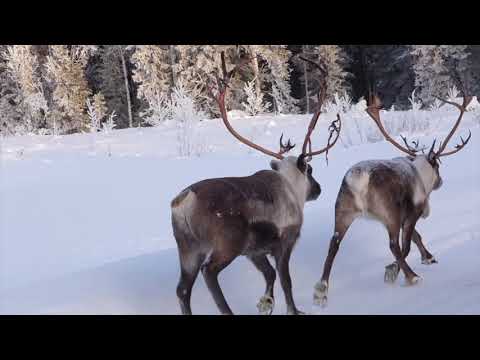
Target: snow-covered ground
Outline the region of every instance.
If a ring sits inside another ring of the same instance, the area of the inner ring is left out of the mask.
[[[0,313],[5,314],[178,314],[179,310],[175,290],[179,275],[177,251],[170,224],[170,200],[185,186],[205,178],[225,176],[244,176],[268,167],[270,159],[247,148],[229,135],[219,121],[201,122],[197,130],[197,142],[203,153],[187,158],[178,158],[178,130],[173,126],[113,131],[110,135],[28,136],[1,139],[0,198]],[[384,266],[392,261],[386,232],[380,224],[366,220],[356,220],[343,242],[332,271],[328,307],[320,308],[312,304],[313,287],[320,276],[332,231],[334,202],[344,173],[353,163],[368,159],[385,159],[400,155],[392,145],[383,141],[365,113],[359,111],[344,117],[344,131],[340,143],[330,152],[328,168],[323,157],[313,159],[314,175],[323,188],[319,200],[306,204],[304,228],[291,260],[294,297],[299,308],[311,314],[405,314],[480,313],[480,161],[479,111],[468,113],[451,146],[470,127],[473,139],[461,152],[444,160],[440,169],[445,185],[431,195],[431,216],[417,225],[428,248],[440,262],[435,265],[421,265],[418,250],[413,246],[408,262],[423,279],[417,286],[404,287],[402,274],[394,286],[383,283]],[[234,312],[240,314],[256,314],[256,304],[264,289],[263,277],[245,258],[239,257],[220,276],[220,283]],[[248,138],[276,149],[281,131],[298,143],[302,141],[310,116],[296,116],[238,118],[233,121],[236,128]],[[435,113],[390,112],[383,115],[389,131],[398,134],[401,129],[408,129],[411,137],[429,145],[434,137],[443,138],[458,116],[454,110],[442,110]],[[195,285],[192,297],[193,312],[199,314],[217,314],[217,309],[200,275]],[[314,135],[314,145],[323,146],[326,138],[326,127],[335,114],[328,114],[320,120]],[[277,280],[275,314],[284,314],[286,309],[282,290]]]

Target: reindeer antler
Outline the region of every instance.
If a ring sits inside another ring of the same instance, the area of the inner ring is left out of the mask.
[[[462,119],[467,107],[473,98],[470,96],[463,95],[463,104],[461,105],[457,103],[445,100],[436,96],[433,96],[441,101],[454,106],[460,110],[460,114],[457,120],[452,129],[447,136],[440,146],[438,151],[435,153],[432,145],[431,153],[433,151],[436,158],[441,158],[439,157],[451,155],[461,150],[469,141],[471,137],[471,133],[469,129],[469,135],[465,140],[461,137],[462,143],[455,146],[455,150],[450,151],[445,153],[445,149],[448,143],[451,139],[453,135],[456,131]]]
[[[407,147],[406,148],[402,146],[391,137],[386,131],[380,119],[379,111],[382,107],[380,99],[375,95],[371,95],[369,101],[369,105],[366,110],[369,115],[374,121],[381,132],[387,141],[391,143],[400,150],[412,156],[416,156],[416,153],[423,149],[418,149],[418,140],[415,149],[409,146],[407,140],[402,135],[402,138],[405,143]]]
[[[220,109],[222,119],[229,132],[238,140],[248,146],[265,154],[276,158],[280,160],[284,158],[282,154],[283,154],[291,150],[295,145],[291,144],[289,139],[286,145],[282,143],[283,133],[280,139],[280,150],[276,152],[267,149],[250,141],[239,134],[235,131],[229,122],[225,105],[225,96],[230,80],[238,69],[247,61],[251,59],[247,58],[243,58],[230,72],[227,72],[224,53],[222,50],[221,55],[221,65],[223,78],[219,77],[218,73],[216,74],[218,90],[218,94],[215,96],[209,87],[210,94],[216,101]]]
[[[319,68],[321,74],[320,81],[320,88],[317,94],[318,104],[317,109],[314,113],[310,122],[304,141],[302,149],[302,153],[306,158],[307,161],[312,161],[313,156],[321,154],[325,152],[327,161],[328,163],[328,150],[333,147],[338,140],[341,128],[341,122],[340,115],[337,113],[337,119],[331,123],[328,129],[330,132],[326,147],[320,150],[312,151],[311,144],[311,136],[321,113],[321,109],[326,96],[326,87],[327,89],[326,78],[328,73],[323,62],[317,63],[300,55],[299,58],[314,65],[318,70]],[[334,132],[337,134],[335,139],[332,144],[330,142]],[[307,153],[307,145],[309,149]]]
[[[426,148],[424,145],[422,148],[419,148],[419,143],[418,139],[414,141],[413,139],[411,142],[415,147],[411,147],[408,143],[407,138],[404,136],[400,135],[400,136],[404,143],[410,151],[416,153],[420,151],[423,153]]]

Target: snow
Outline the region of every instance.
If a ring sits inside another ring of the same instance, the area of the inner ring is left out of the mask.
[[[179,314],[175,290],[179,275],[178,255],[170,224],[170,200],[189,184],[206,178],[224,176],[244,176],[268,167],[271,159],[240,144],[226,132],[221,121],[200,122],[197,133],[209,145],[196,155],[186,158],[178,156],[177,136],[179,129],[173,124],[152,128],[114,130],[108,134],[79,134],[59,137],[45,136],[20,136],[1,139],[0,198],[0,314]],[[344,121],[345,134],[337,146],[330,151],[328,168],[323,156],[313,159],[314,176],[323,188],[318,201],[306,203],[304,227],[290,264],[295,300],[299,308],[311,314],[480,314],[480,223],[478,215],[480,208],[480,167],[477,156],[480,152],[478,112],[469,112],[451,145],[470,128],[472,132],[472,141],[458,154],[444,159],[439,169],[445,184],[431,194],[431,216],[416,225],[426,245],[440,263],[422,266],[419,253],[414,245],[407,261],[422,279],[416,286],[405,286],[402,273],[394,285],[383,283],[384,267],[393,261],[386,232],[380,224],[366,219],[357,220],[344,238],[331,272],[328,305],[324,308],[313,305],[313,288],[320,277],[333,229],[335,199],[343,177],[350,166],[362,160],[395,158],[401,154],[392,145],[374,136],[355,136],[359,125],[364,134],[375,134],[367,114],[346,115]],[[238,314],[257,314],[256,304],[264,292],[264,278],[245,258],[239,257],[220,274],[220,284],[233,311]],[[294,152],[298,153],[310,116],[304,115],[239,117],[231,121],[241,134],[276,150],[281,132],[298,144]],[[443,109],[437,114],[424,112],[421,116],[434,121],[430,128],[420,129],[406,126],[412,137],[429,146],[434,137],[443,138],[457,117],[454,111]],[[217,309],[200,275],[192,293],[192,311],[197,314],[218,314]],[[382,115],[393,134],[397,136],[407,120],[413,120],[413,112],[389,112]],[[327,137],[326,128],[336,114],[326,114],[321,117],[314,135],[314,146],[323,146]],[[273,314],[284,314],[286,310],[283,292],[277,279],[275,286],[276,304]]]

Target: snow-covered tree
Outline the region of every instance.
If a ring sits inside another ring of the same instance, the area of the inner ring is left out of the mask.
[[[18,87],[9,75],[7,69],[4,59],[0,56],[0,135],[7,136],[14,135],[17,133],[21,133],[25,132],[24,125],[24,121],[22,101],[22,96],[18,88]]]
[[[87,129],[89,121],[86,111],[86,104],[91,92],[85,75],[85,68],[92,52],[96,48],[89,46],[81,46],[50,45],[49,54],[47,58],[46,65],[48,80],[52,83],[53,89],[52,99],[56,106],[56,112],[53,116],[57,126],[61,132],[73,132]]]
[[[162,93],[158,94],[156,98],[150,100],[149,106],[147,110],[139,114],[143,119],[145,123],[154,126],[158,126],[162,124],[171,118],[171,109],[169,105],[169,100],[168,95]]]
[[[323,63],[327,71],[327,79],[326,77],[327,89],[326,100],[334,101],[335,94],[349,94],[351,89],[349,81],[352,74],[347,70],[347,66],[350,61],[349,57],[343,48],[337,45],[303,45],[301,54],[305,57],[314,61]],[[313,111],[312,104],[316,102],[316,94],[319,90],[320,82],[318,69],[312,65],[303,61],[297,57],[295,63],[301,73],[300,77],[300,81],[302,85],[302,103],[307,112]]]
[[[206,116],[198,107],[196,100],[198,97],[198,90],[188,90],[182,80],[178,80],[171,95],[171,98],[167,106],[170,108],[171,119],[176,122],[180,129],[178,135],[178,151],[180,156],[190,156],[204,151],[204,146],[197,135],[199,122]]]
[[[468,58],[469,54],[467,45],[413,45],[411,52],[414,58],[415,86],[419,88],[419,96],[425,105],[431,105],[434,99],[434,95],[443,97],[447,95],[448,89],[455,85],[459,90],[468,84],[465,78],[468,67]]]
[[[471,88],[470,90],[472,94],[476,95],[479,100],[480,98],[480,45],[469,45],[471,54],[469,58],[470,59],[471,73],[471,83],[470,81]]]
[[[8,70],[11,76],[16,82],[23,93],[25,97],[27,97],[40,91],[41,87],[37,72],[38,62],[36,57],[32,50],[32,45],[14,45],[7,47],[5,57]]]
[[[470,87],[471,85],[470,91],[472,94],[477,96],[477,99],[480,99],[480,45],[469,45],[470,51],[470,55],[469,59],[471,76]]]
[[[90,131],[93,132],[99,131],[101,128],[102,119],[107,115],[107,108],[104,95],[100,92],[91,97],[93,99],[87,98],[87,113],[90,120]]]
[[[168,46],[154,45],[136,45],[131,61],[135,67],[132,78],[137,85],[137,97],[146,102],[146,110],[141,111],[141,115],[154,113],[160,97],[169,95],[172,90],[173,84],[172,72],[173,68],[171,64],[170,50]]]
[[[107,121],[105,121],[102,125],[102,129],[104,134],[107,134],[111,133],[116,126],[114,119],[116,116],[115,111],[112,111],[110,115],[108,117]]]
[[[257,79],[254,78],[253,80],[246,83],[244,88],[246,95],[246,101],[242,104],[245,110],[249,115],[254,116],[266,112],[266,111],[270,104],[268,102],[264,102],[263,97],[263,93],[257,91],[256,82]]]
[[[272,104],[276,112],[285,113],[297,113],[297,100],[292,97],[291,93],[290,78],[291,70],[288,62],[291,54],[285,45],[264,45],[257,49],[259,55],[266,61],[266,67],[264,79],[268,86],[271,90],[270,94],[272,98]]]
[[[238,57],[238,47],[231,45],[179,45],[175,47],[175,60],[174,70],[177,81],[182,80],[184,85],[188,90],[197,89],[199,95],[197,101],[200,108],[205,112],[213,116],[218,116],[219,112],[216,103],[210,96],[208,92],[208,86],[215,82],[215,75],[221,71],[221,52],[224,51],[227,66],[229,69],[233,66],[232,60]],[[243,88],[243,83],[238,75],[231,79],[231,85],[225,100],[227,109],[237,109],[241,108],[241,103],[244,97]]]
[[[24,122],[25,129],[30,132],[34,131],[44,126],[45,118],[48,111],[47,101],[44,96],[41,81],[38,70],[39,64],[37,57],[31,45],[15,45],[7,47],[4,56],[6,62],[6,66],[8,73],[17,86],[22,99]]]
[[[158,45],[137,45],[133,54],[131,60],[135,67],[133,74],[134,81],[138,84],[137,93],[139,97],[150,103],[151,100],[156,98],[160,93],[168,94],[172,87],[171,66],[168,48]]]
[[[353,75],[348,77],[348,82],[351,89],[350,94],[354,102],[367,97],[372,89],[381,97],[383,105],[387,108],[391,108],[393,106],[397,109],[408,109],[410,105],[409,98],[414,88],[414,74],[412,66],[412,58],[409,45],[342,45],[341,47],[347,55],[349,60],[345,65],[345,70]]]
[[[207,94],[207,84],[215,80],[215,74],[219,72],[221,67],[220,53],[224,50],[227,66],[230,70],[240,58],[248,56],[251,60],[244,63],[241,73],[237,73],[231,81],[230,87],[226,98],[226,109],[241,109],[246,101],[245,84],[255,79],[254,86],[256,98],[264,97],[271,98],[278,112],[296,112],[296,101],[291,95],[290,82],[290,71],[288,64],[290,53],[285,45],[181,45],[175,47],[175,61],[174,71],[177,78],[185,80],[187,88],[200,87],[200,105],[202,109],[214,115],[218,115],[216,104]]]
[[[332,99],[335,94],[342,94],[350,92],[350,87],[348,81],[347,81],[350,74],[345,70],[345,66],[348,61],[348,58],[344,50],[339,45],[318,45],[312,50],[318,55],[318,59],[324,64],[327,71],[327,76],[326,80],[327,84],[327,90],[326,99]]]
[[[131,100],[132,96],[129,81],[129,77],[128,62],[131,51],[127,50],[125,45],[104,45],[100,50],[100,63],[98,73],[100,84],[100,88],[105,97],[109,111],[114,111],[117,115],[117,124],[121,127],[133,126],[133,113]]]

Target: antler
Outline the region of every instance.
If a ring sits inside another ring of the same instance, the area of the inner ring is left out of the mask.
[[[382,121],[381,123],[379,111],[381,108],[381,103],[379,98],[375,95],[370,97],[369,105],[366,110],[369,115],[374,121],[385,138],[385,139],[391,143],[400,150],[412,156],[416,156],[416,153],[422,149],[415,149],[411,148],[403,137],[402,138],[406,144],[407,148],[404,147],[390,137],[383,126]]]
[[[415,147],[411,147],[408,143],[407,138],[401,135],[400,136],[401,138],[409,150],[416,153],[420,151],[423,153],[426,148],[424,145],[422,148],[419,148],[419,142],[418,140],[414,141],[414,140],[411,141],[412,143]]]
[[[216,101],[219,107],[224,124],[232,135],[241,142],[248,146],[265,154],[276,158],[280,160],[284,158],[282,155],[292,149],[296,145],[292,145],[289,139],[286,145],[282,143],[283,133],[280,139],[280,149],[278,152],[274,152],[256,144],[237,133],[233,128],[229,122],[225,105],[225,95],[230,80],[236,72],[249,58],[244,59],[234,67],[234,69],[229,72],[226,71],[225,56],[223,50],[221,53],[221,63],[223,78],[222,80],[216,73],[218,89],[218,94],[215,96],[209,87],[209,92]]]
[[[288,139],[287,144],[284,144],[282,140],[283,138],[283,132],[282,134],[279,141],[280,145],[280,150],[279,154],[287,153],[288,152],[295,147],[296,144],[291,145],[290,139]]]
[[[302,149],[302,154],[306,156],[306,160],[309,161],[316,155],[326,152],[326,158],[328,163],[328,150],[333,147],[338,140],[341,128],[341,122],[340,115],[337,113],[337,119],[331,123],[328,129],[330,132],[326,147],[320,150],[312,151],[311,144],[311,135],[315,127],[321,113],[321,109],[326,96],[326,78],[328,74],[326,69],[320,65],[326,66],[323,63],[319,64],[309,59],[299,56],[299,58],[312,64],[319,69],[322,75],[320,81],[320,88],[317,94],[318,104],[317,109],[313,115],[308,128],[304,141]],[[334,132],[337,133],[335,140],[331,144],[330,142]],[[307,153],[307,145],[309,149]]]
[[[455,150],[450,151],[445,153],[446,146],[451,139],[453,135],[457,129],[467,108],[473,97],[463,95],[463,104],[461,105],[457,103],[445,100],[436,96],[434,97],[441,101],[454,106],[460,110],[460,114],[457,120],[452,129],[443,142],[440,146],[438,151],[435,153],[435,157],[438,158],[443,156],[447,156],[455,153],[461,150],[469,141],[471,137],[471,133],[469,130],[469,135],[465,141],[461,136],[462,143],[455,146]]]

